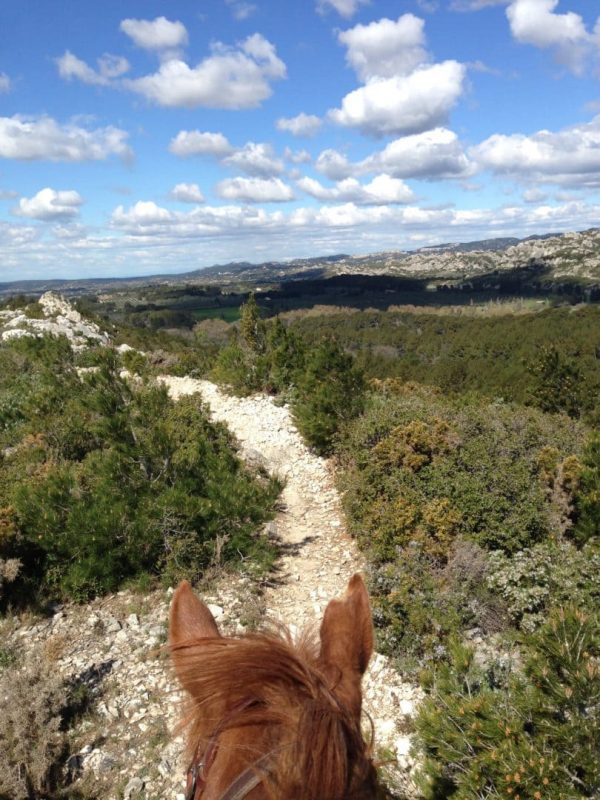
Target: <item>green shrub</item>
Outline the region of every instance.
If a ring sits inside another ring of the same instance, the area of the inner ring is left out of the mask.
[[[453,602],[449,602],[449,596],[435,570],[431,559],[424,554],[419,546],[415,545],[402,550],[402,557],[395,562],[381,565],[374,571],[370,580],[374,620],[378,636],[379,647],[385,652],[395,657],[404,671],[416,671],[422,660],[438,660],[447,657],[445,642],[450,635],[458,630],[462,622],[460,609]]]
[[[264,321],[260,317],[260,313],[254,294],[250,294],[247,302],[240,307],[240,322],[230,342],[219,351],[211,375],[215,381],[226,384],[234,393],[243,396],[256,392],[264,388],[268,371],[267,359],[265,355],[266,343],[266,330]]]
[[[381,646],[409,669],[424,660],[446,657],[448,636],[473,626],[488,634],[520,622],[525,614],[544,614],[550,604],[569,598],[569,591],[589,584],[587,598],[593,595],[590,567],[567,541],[566,556],[554,577],[539,564],[519,566],[525,550],[549,568],[552,559],[563,552],[554,542],[569,534],[580,475],[579,455],[585,438],[582,425],[563,416],[547,415],[536,410],[500,403],[484,403],[479,399],[446,400],[435,390],[391,381],[376,385],[368,397],[365,413],[345,429],[337,450],[341,468],[337,478],[350,527],[372,565],[371,587]],[[526,576],[530,565],[535,577]]]
[[[544,411],[554,413],[564,413],[576,418],[580,416],[583,404],[582,393],[582,376],[579,368],[563,353],[553,345],[541,348],[538,358],[532,365],[532,373],[534,377],[534,382],[532,390],[532,402]]]
[[[399,549],[395,560],[372,567],[370,581],[375,624],[380,648],[395,659],[403,671],[417,673],[424,663],[442,661],[448,659],[448,640],[468,628],[476,628],[483,634],[492,634],[506,627],[506,613],[503,603],[492,593],[487,584],[489,570],[488,555],[475,544],[464,540],[456,540],[449,550],[446,564],[441,568],[437,560],[425,552],[421,543],[413,542],[407,547]]]
[[[595,433],[589,441],[582,460],[583,466],[578,489],[575,500],[576,522],[573,532],[574,538],[581,543],[589,540],[594,537],[600,537],[600,433]]]
[[[393,503],[410,504],[415,510],[413,532],[418,525],[419,517],[430,503],[445,501],[445,506],[461,516],[455,520],[455,534],[475,542],[485,549],[516,552],[547,537],[552,530],[554,515],[553,502],[539,464],[539,453],[552,441],[562,459],[582,449],[583,429],[565,418],[550,417],[531,409],[503,404],[445,400],[425,388],[416,388],[400,395],[386,390],[369,394],[365,414],[352,424],[340,444],[339,453],[343,468],[340,484],[353,533],[368,543],[381,521],[377,516],[378,507],[391,517]],[[398,545],[406,544],[404,533]]]
[[[265,369],[261,359],[252,351],[242,346],[238,338],[222,348],[219,352],[210,376],[216,383],[224,384],[235,394],[239,396],[246,396],[258,391],[263,387],[265,378]]]
[[[294,386],[303,370],[306,356],[306,348],[300,337],[285,326],[279,317],[269,323],[266,335],[266,351],[268,367],[268,373],[266,390],[276,392],[286,392],[290,387]]]
[[[27,317],[31,319],[44,319],[45,315],[43,307],[39,302],[35,301],[30,303],[25,307],[24,312]]]
[[[503,599],[512,622],[525,631],[532,631],[545,621],[549,607],[571,602],[583,608],[600,608],[600,550],[597,543],[590,542],[580,550],[567,542],[551,541],[537,544],[510,557],[500,552],[492,553],[489,558],[489,569],[488,586]]]
[[[247,304],[242,307],[239,333],[234,333],[229,342],[219,350],[212,372],[212,379],[225,384],[235,393],[242,396],[261,391],[272,393],[286,393],[296,382],[304,366],[305,354],[304,344],[298,336],[288,330],[279,317],[265,322],[260,319],[255,301],[252,294]]]
[[[20,421],[13,426],[14,450],[0,464],[0,562],[19,565],[16,576],[2,587],[4,603],[47,593],[81,599],[116,589],[125,581],[141,575],[162,576],[169,582],[185,577],[193,579],[214,562],[217,549],[223,564],[251,556],[266,565],[273,559],[271,545],[254,533],[271,514],[280,487],[277,482],[251,475],[235,456],[226,428],[211,423],[198,396],[185,398],[176,404],[169,399],[165,389],[147,382],[127,382],[119,376],[119,363],[113,351],[98,354],[96,371],[79,378],[69,362],[54,373],[42,370],[25,390]]]
[[[303,372],[298,376],[296,390],[292,403],[292,411],[297,427],[309,444],[319,453],[324,455],[331,452],[335,436],[343,424],[360,414],[364,406],[364,382],[362,373],[355,368],[352,356],[342,351],[334,340],[326,340],[307,354]]]
[[[264,323],[261,319],[259,310],[254,293],[250,293],[247,302],[240,307],[240,331],[242,340],[245,346],[251,351],[258,354],[264,351],[265,345],[265,328]]]
[[[524,642],[524,669],[502,678],[502,670],[477,666],[471,650],[455,643],[452,648],[452,663],[441,666],[429,676],[430,693],[421,706],[416,722],[417,735],[423,758],[420,782],[425,797],[434,799],[475,800],[505,797],[525,800],[590,798],[596,796],[600,780],[598,761],[600,692],[598,618],[572,607],[553,612],[546,624]]]
[[[120,354],[120,360],[123,368],[133,374],[142,376],[147,374],[149,365],[147,356],[139,351],[131,349]]]
[[[173,362],[168,364],[165,369],[161,369],[160,372],[177,376],[182,377],[190,376],[196,378],[206,377],[216,362],[218,347],[210,342],[206,343],[198,341],[192,346],[178,348],[169,360]],[[141,372],[139,369],[135,372]]]

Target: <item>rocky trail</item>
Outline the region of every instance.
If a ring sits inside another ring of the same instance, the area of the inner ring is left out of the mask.
[[[251,463],[264,467],[268,472],[281,478],[285,483],[281,498],[281,509],[270,530],[280,539],[283,555],[278,564],[270,586],[265,589],[264,600],[267,611],[283,621],[301,625],[318,619],[328,599],[344,592],[348,577],[363,567],[353,542],[344,532],[338,494],[327,462],[309,451],[294,427],[287,408],[276,405],[270,397],[239,398],[226,395],[216,386],[206,381],[170,377],[164,379],[173,398],[177,399],[183,395],[199,392],[210,407],[213,418],[226,424],[240,443],[242,457]]]
[[[262,598],[267,615],[298,627],[319,622],[328,600],[344,593],[349,577],[365,567],[355,544],[345,530],[339,496],[330,464],[307,448],[294,425],[288,407],[277,405],[273,399],[262,395],[246,398],[230,397],[212,383],[188,378],[162,378],[174,400],[186,394],[200,393],[209,406],[213,419],[225,423],[240,443],[242,458],[285,480],[280,509],[273,526],[281,545],[282,554],[273,577]],[[397,763],[396,778],[404,789],[408,789],[411,761],[409,755],[410,737],[406,735],[420,695],[416,687],[403,681],[384,655],[374,654],[363,684],[365,710],[373,721],[377,745],[395,753]]]

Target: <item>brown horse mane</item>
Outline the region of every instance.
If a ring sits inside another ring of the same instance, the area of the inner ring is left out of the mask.
[[[273,800],[292,797],[296,800],[358,800],[363,797],[373,797],[374,770],[371,762],[372,746],[364,741],[357,718],[335,695],[330,676],[325,676],[318,665],[318,644],[315,636],[305,632],[294,643],[288,629],[282,626],[266,632],[245,634],[237,637],[212,637],[187,641],[172,647],[177,654],[180,673],[192,697],[183,724],[187,728],[190,750],[205,746],[224,710],[242,706],[249,698],[256,701],[227,722],[225,730],[257,725],[261,732],[261,751],[253,751],[251,762],[268,752],[272,753],[271,765],[263,780],[263,786]],[[365,794],[367,783],[372,793]]]

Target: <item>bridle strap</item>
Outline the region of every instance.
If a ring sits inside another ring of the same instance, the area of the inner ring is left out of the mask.
[[[219,723],[211,735],[203,752],[200,751],[200,742],[197,746],[187,773],[185,800],[199,800],[206,787],[208,772],[214,761],[219,747],[218,740],[233,718],[246,709],[258,702],[252,698],[248,698],[236,704]],[[267,758],[263,757],[245,770],[233,781],[219,800],[243,800],[263,779],[256,770]]]
[[[235,779],[221,796],[218,800],[243,800],[255,788],[262,782],[263,777],[260,773],[260,769],[268,762],[268,754],[247,768]]]

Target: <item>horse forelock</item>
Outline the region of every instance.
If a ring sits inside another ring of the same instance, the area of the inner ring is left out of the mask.
[[[262,749],[271,753],[269,769],[263,783],[267,792],[274,798],[291,797],[301,800],[318,797],[327,800],[373,797],[374,773],[370,758],[372,746],[365,743],[360,728],[360,719],[345,706],[336,695],[331,675],[325,676],[317,666],[318,644],[315,636],[305,632],[294,644],[287,629],[282,628],[266,633],[254,633],[232,638],[211,638],[185,642],[173,648],[178,660],[179,672],[185,676],[191,699],[186,719],[189,746],[192,750],[210,735],[228,711],[250,699],[256,701],[226,723],[225,729],[231,729],[228,740],[232,749],[231,757],[236,758],[234,729],[241,732],[250,725],[263,732]]]

